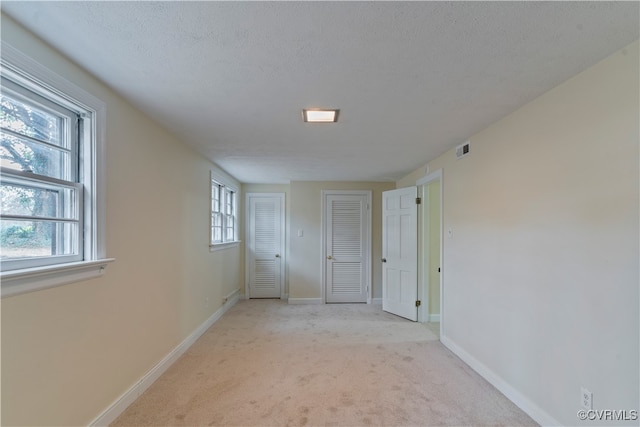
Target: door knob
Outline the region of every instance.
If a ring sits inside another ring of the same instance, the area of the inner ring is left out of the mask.
[[[385,263],[387,262],[386,258],[382,258],[381,260],[384,264]]]
[[[327,259],[331,260],[332,259],[334,258],[330,255],[326,257],[328,258]]]
[[[280,254],[276,254],[275,256],[276,258],[280,258]]]

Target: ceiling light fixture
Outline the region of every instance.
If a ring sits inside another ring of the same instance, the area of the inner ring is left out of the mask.
[[[339,113],[339,109],[303,109],[303,118],[304,122],[311,123],[332,123],[337,122]]]

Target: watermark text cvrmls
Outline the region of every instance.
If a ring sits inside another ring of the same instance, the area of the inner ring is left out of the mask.
[[[580,420],[601,421],[635,421],[639,419],[638,414],[638,410],[612,410],[604,409],[602,410],[582,410],[578,411],[577,416]]]

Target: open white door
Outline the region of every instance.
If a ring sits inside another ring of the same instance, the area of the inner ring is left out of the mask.
[[[417,291],[418,248],[417,241],[417,187],[409,187],[400,189],[383,192],[383,231],[382,264],[383,310],[410,320],[417,321],[418,304]]]
[[[251,298],[281,298],[283,285],[284,227],[284,194],[274,193],[247,193],[247,248],[246,252],[247,274],[247,295]]]

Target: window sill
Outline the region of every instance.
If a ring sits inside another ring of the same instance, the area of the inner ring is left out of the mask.
[[[58,265],[2,272],[1,276],[2,284],[0,289],[2,298],[9,297],[39,290],[60,286],[101,276],[105,273],[106,265],[116,260],[112,258],[98,260],[77,262]]]
[[[213,252],[230,248],[238,247],[241,242],[242,241],[234,241],[232,242],[221,243],[215,244],[210,244],[209,247],[209,252]]]

